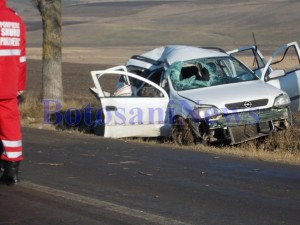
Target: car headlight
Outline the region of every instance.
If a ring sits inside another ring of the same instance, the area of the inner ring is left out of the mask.
[[[279,96],[275,98],[274,105],[274,107],[279,108],[283,108],[287,107],[290,103],[290,99],[288,95],[286,94],[283,94],[279,95]]]
[[[218,115],[222,114],[222,111],[216,107],[214,106],[202,106],[198,108],[195,108],[193,114],[194,112],[194,118],[197,119],[205,119],[217,116]]]

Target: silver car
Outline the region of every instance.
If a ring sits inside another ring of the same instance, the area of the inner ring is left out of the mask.
[[[264,136],[276,131],[288,128],[292,124],[290,105],[290,97],[286,92],[265,82],[243,63],[221,49],[215,48],[200,48],[191,46],[175,45],[170,45],[154,49],[141,55],[136,55],[129,59],[125,65],[97,71],[91,71],[92,78],[95,86],[90,89],[100,101],[102,107],[98,110],[95,126],[101,127],[102,135],[106,137],[116,138],[127,137],[147,137],[172,136],[180,143],[186,142],[187,135],[196,143],[210,143],[223,142],[234,144]]]

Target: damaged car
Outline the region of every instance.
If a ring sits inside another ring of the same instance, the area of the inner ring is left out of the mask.
[[[185,143],[187,133],[194,143],[223,143],[236,144],[267,135],[273,132],[288,128],[292,123],[292,118],[290,106],[290,96],[285,92],[289,90],[282,90],[274,85],[268,84],[269,80],[258,75],[245,64],[233,56],[234,52],[227,53],[223,50],[218,48],[198,47],[179,45],[169,45],[154,49],[141,55],[135,55],[130,58],[125,65],[109,68],[105,70],[91,71],[91,75],[95,86],[90,89],[101,103],[101,108],[95,123],[95,127],[101,127],[101,135],[112,138],[133,137],[148,137],[171,136],[179,143]],[[271,80],[273,71],[267,64],[263,64],[267,67],[261,68]],[[235,53],[241,51],[236,49]]]

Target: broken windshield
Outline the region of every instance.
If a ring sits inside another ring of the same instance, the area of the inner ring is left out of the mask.
[[[174,89],[178,91],[194,89],[220,85],[234,83],[249,81],[258,79],[251,70],[247,69],[244,65],[237,60],[231,57],[218,57],[214,58],[208,58],[198,59],[182,62],[182,61],[173,63],[167,70],[165,73],[165,78],[170,77]]]

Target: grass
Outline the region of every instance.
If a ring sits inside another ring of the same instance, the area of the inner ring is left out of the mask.
[[[174,149],[198,151],[203,152],[207,152],[220,155],[225,155],[255,159],[299,165],[300,163],[300,112],[294,115],[295,121],[293,126],[286,130],[274,133],[269,136],[233,146],[226,145],[220,146],[209,146],[200,144],[196,145],[191,142],[188,142],[183,145],[179,144],[171,138],[126,138],[127,141],[141,142],[145,143],[166,145],[174,148]],[[22,125],[26,127],[33,127],[43,129],[57,129],[66,131],[77,132],[84,134],[96,133],[96,130],[94,130],[92,121],[87,125],[82,116],[76,125],[76,111],[82,113],[86,107],[86,101],[91,102],[91,106],[97,109],[96,105],[99,105],[99,103],[90,99],[67,99],[59,112],[63,116],[63,120],[59,123],[55,125],[45,123],[44,112],[44,105],[39,100],[38,96],[28,95],[20,105],[21,119]],[[73,121],[75,125],[71,125],[65,121],[67,111],[71,117],[71,121]],[[57,106],[50,104],[50,111],[54,112]],[[91,110],[91,118],[95,118],[95,110]],[[48,118],[53,122],[56,118],[52,116]],[[67,109],[73,108],[73,110],[69,110]]]

